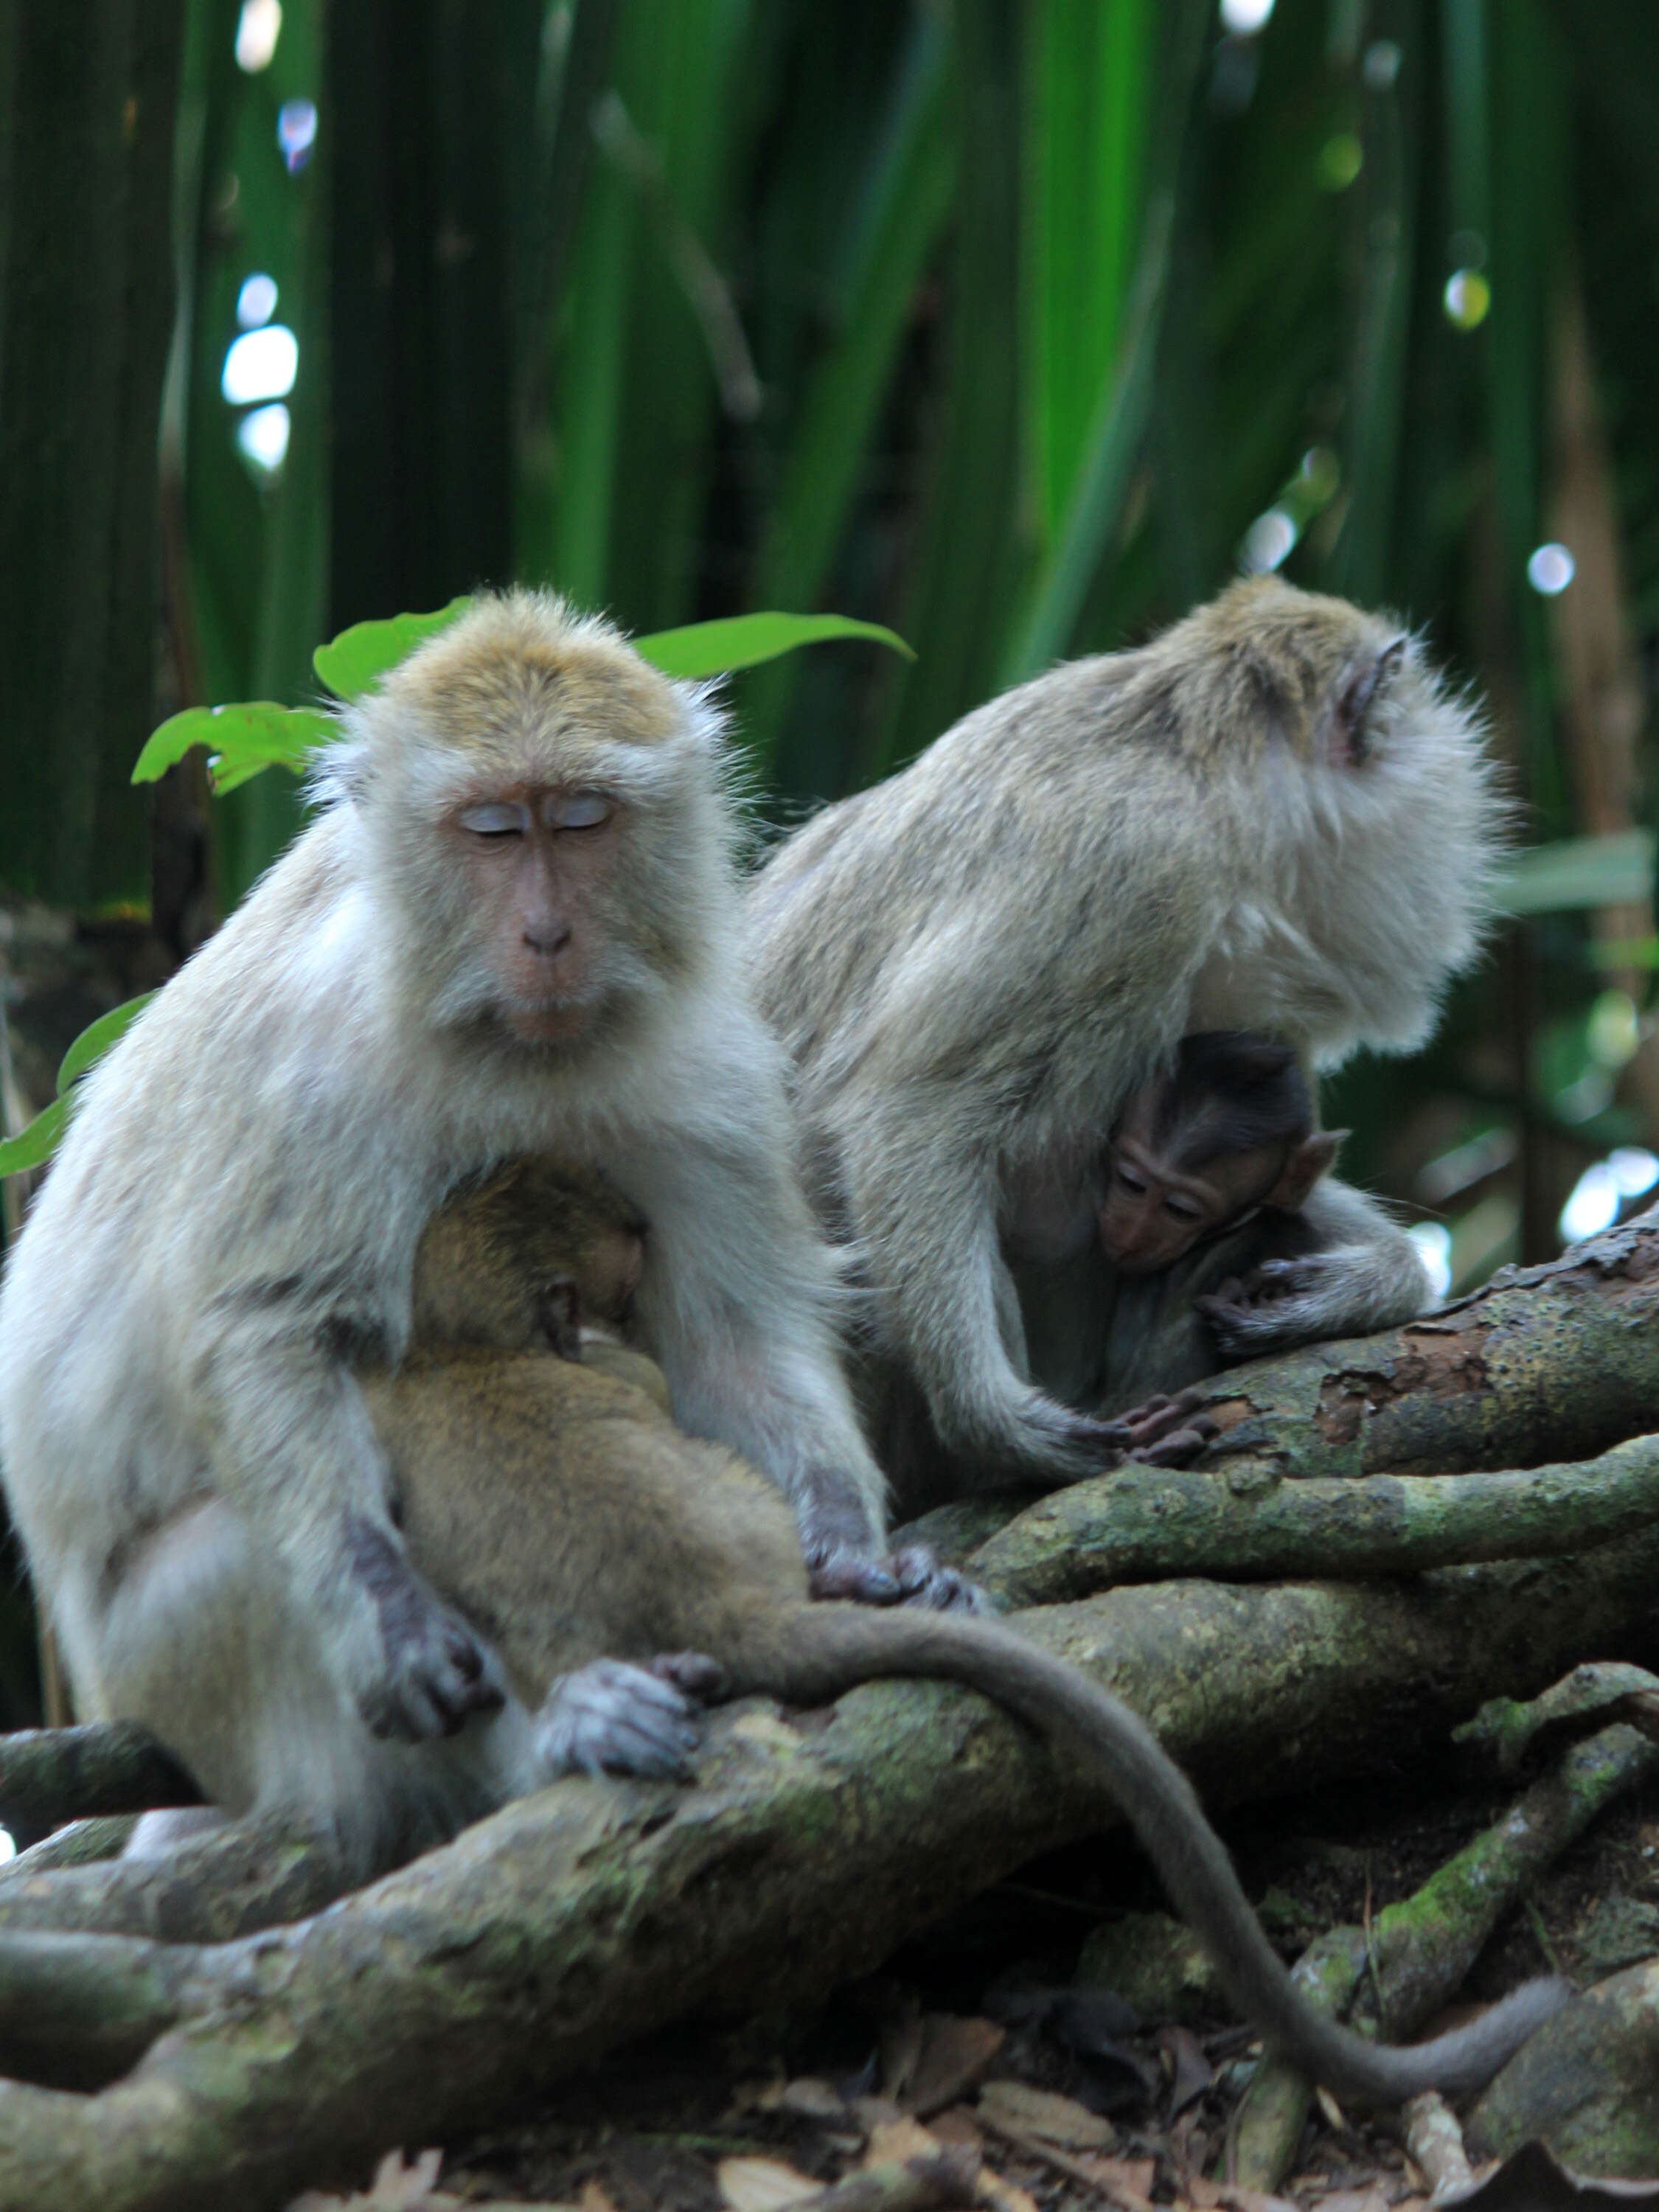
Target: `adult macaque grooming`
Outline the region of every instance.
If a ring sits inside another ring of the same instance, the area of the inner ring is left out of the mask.
[[[1045,1346],[1048,1385],[1069,1402],[1115,1415],[1150,1391],[1175,1393],[1224,1364],[1233,1353],[1235,1316],[1289,1293],[1315,1270],[1319,1237],[1302,1210],[1335,1158],[1341,1134],[1316,1130],[1311,1091],[1289,1046],[1251,1033],[1207,1032],[1182,1039],[1169,1064],[1129,1097],[1079,1211],[1073,1190],[1030,1191],[1018,1242],[1009,1248],[1028,1341]]]
[[[10,1505],[85,1717],[141,1716],[184,1753],[219,1803],[350,1810],[360,1793],[315,1747],[338,1738],[341,1703],[379,1735],[417,1745],[499,1704],[501,1692],[480,1642],[411,1568],[388,1507],[387,1472],[353,1371],[365,1359],[396,1364],[409,1342],[410,1273],[422,1227],[450,1192],[502,1159],[553,1149],[606,1173],[651,1222],[637,1313],[683,1426],[737,1448],[787,1496],[830,1588],[897,1595],[879,1559],[882,1489],[837,1364],[829,1261],[794,1178],[777,1048],[746,1001],[717,720],[701,692],[653,672],[612,629],[540,595],[486,599],[394,670],[319,760],[319,817],[88,1079],[64,1145],[11,1258],[0,1301],[0,1443]]]
[[[977,709],[890,782],[827,810],[782,844],[752,888],[748,929],[761,1004],[792,1054],[805,1168],[822,1218],[863,1255],[872,1296],[866,1383],[872,1407],[914,1402],[963,1486],[974,1480],[1067,1480],[1100,1467],[1122,1431],[1056,1397],[1046,1344],[1027,1339],[1015,1278],[1028,1210],[1087,1220],[1101,1133],[1186,1033],[1224,1027],[1272,1032],[1310,1063],[1331,1066],[1361,1042],[1403,1050],[1425,1036],[1445,981],[1474,957],[1504,816],[1474,719],[1389,621],[1269,580],[1238,584],[1144,647],[1065,665]],[[1328,1178],[1304,1205],[1318,1250],[1283,1297],[1237,1301],[1226,1323],[1235,1354],[1401,1322],[1427,1305],[1428,1284],[1411,1243],[1364,1197]]]
[[[817,1705],[872,1677],[913,1674],[969,1683],[1078,1751],[1112,1790],[1182,1908],[1211,1945],[1243,2011],[1340,2093],[1382,2101],[1484,2081],[1565,1993],[1561,1984],[1534,1983],[1470,2028],[1415,2050],[1380,2049],[1317,2014],[1300,1997],[1267,1941],[1188,1783],[1132,1712],[1085,1675],[1006,1627],[958,1615],[807,1603],[807,1575],[793,1516],[779,1492],[720,1446],[686,1438],[648,1392],[649,1363],[570,1324],[600,1300],[600,1320],[625,1321],[627,1268],[615,1264],[634,1224],[603,1188],[588,1185],[508,1216],[549,1224],[545,1237],[496,1234],[507,1189],[497,1187],[441,1216],[416,1267],[416,1354],[398,1372],[367,1386],[367,1402],[387,1453],[410,1554],[433,1585],[499,1652],[512,1692],[506,1712],[476,1729],[475,1776],[493,1746],[501,1795],[573,1768],[675,1774],[688,1765],[702,1702],[753,1692]],[[492,1332],[504,1346],[579,1343],[580,1364],[538,1350],[488,1350]],[[467,1295],[476,1300],[461,1349],[441,1345]],[[545,1193],[548,1170],[531,1170],[532,1184]]]

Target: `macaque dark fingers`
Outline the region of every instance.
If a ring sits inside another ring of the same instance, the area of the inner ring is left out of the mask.
[[[956,1569],[942,1565],[928,1546],[912,1544],[890,1555],[887,1563],[896,1578],[905,1604],[936,1610],[985,1614],[995,1610],[988,1594]]]
[[[1121,1415],[1115,1425],[1121,1431],[1127,1457],[1144,1459],[1149,1450],[1166,1440],[1194,1432],[1205,1442],[1216,1432],[1214,1422],[1202,1412],[1203,1393],[1196,1389],[1188,1389],[1172,1397],[1160,1393]],[[1176,1464],[1175,1461],[1158,1461],[1152,1463]]]
[[[1199,1416],[1190,1424],[1175,1431],[1154,1443],[1135,1449],[1127,1455],[1133,1462],[1163,1468],[1182,1468],[1194,1463],[1218,1432],[1216,1423],[1207,1416]]]
[[[897,1578],[882,1559],[854,1551],[837,1551],[814,1559],[809,1559],[809,1592],[813,1599],[850,1601],[877,1606],[891,1606],[902,1601],[903,1594]]]
[[[562,1678],[552,1688],[536,1720],[536,1745],[538,1765],[549,1778],[571,1772],[608,1773],[649,1778],[685,1777],[699,1738],[693,1701],[654,1670],[615,1660],[599,1660]]]
[[[650,1662],[650,1673],[683,1691],[686,1696],[702,1704],[719,1703],[729,1694],[729,1677],[726,1668],[711,1656],[694,1650],[659,1656]]]

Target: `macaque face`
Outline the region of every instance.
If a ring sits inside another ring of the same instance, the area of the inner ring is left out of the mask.
[[[520,783],[472,794],[456,806],[449,817],[450,831],[474,894],[481,941],[498,990],[497,1012],[516,1038],[526,1044],[562,1043],[580,1036],[593,1018],[602,992],[606,913],[622,842],[619,805],[611,795],[594,790]]]
[[[1103,1250],[1116,1268],[1127,1273],[1152,1273],[1169,1267],[1200,1241],[1261,1202],[1277,1182],[1283,1149],[1266,1149],[1218,1158],[1196,1170],[1179,1172],[1148,1146],[1121,1135],[1109,1149],[1106,1190],[1099,1209],[1098,1232]]]
[[[1176,1165],[1187,1125],[1178,1120],[1172,1132],[1158,1134],[1156,1115],[1164,1085],[1153,1082],[1133,1097],[1107,1151],[1105,1190],[1098,1212],[1097,1231],[1103,1255],[1121,1272],[1136,1274],[1158,1272],[1172,1265],[1200,1240],[1272,1196],[1278,1197],[1291,1144],[1231,1148],[1189,1168]]]

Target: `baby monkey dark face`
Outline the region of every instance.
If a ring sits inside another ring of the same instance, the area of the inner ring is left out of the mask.
[[[1293,1212],[1301,1206],[1334,1159],[1340,1135],[1314,1130],[1311,1097],[1291,1048],[1252,1033],[1215,1031],[1183,1038],[1172,1066],[1132,1095],[1108,1146],[1105,1192],[1098,1212],[1098,1236],[1105,1256],[1124,1273],[1152,1273],[1170,1267],[1200,1241],[1234,1225],[1261,1207]]]

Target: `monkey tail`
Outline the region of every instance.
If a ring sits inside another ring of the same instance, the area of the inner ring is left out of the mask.
[[[801,1705],[825,1701],[867,1680],[896,1675],[945,1679],[973,1686],[1049,1735],[1060,1732],[1080,1745],[1087,1765],[1106,1784],[1152,1859],[1178,1909],[1207,1942],[1233,2000],[1270,2041],[1334,2093],[1376,2104],[1396,2104],[1429,2087],[1452,2093],[1480,2087],[1572,1992],[1565,1981],[1544,1978],[1527,1984],[1471,2024],[1421,2045],[1379,2045],[1314,2009],[1267,1940],[1224,1848],[1187,1778],[1131,1709],[1082,1672],[1008,1627],[965,1615],[823,1603],[801,1607],[765,1637],[765,1657],[732,1668],[741,1690],[764,1692]]]

